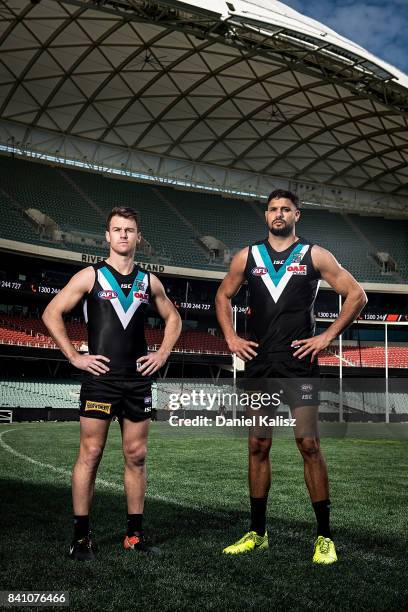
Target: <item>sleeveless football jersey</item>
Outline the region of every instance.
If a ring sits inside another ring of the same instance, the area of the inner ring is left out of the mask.
[[[248,257],[245,269],[245,276],[248,283],[250,315],[249,320],[251,339],[259,343],[258,354],[281,352],[292,352],[290,345],[292,341],[313,336],[315,331],[314,304],[319,286],[320,274],[314,269],[311,257],[311,249],[313,245],[303,238],[299,239],[284,251],[279,252],[274,250],[267,239],[249,247]]]
[[[135,266],[132,272],[127,275],[122,275],[106,262],[103,261],[93,266],[95,273],[95,281],[92,289],[84,300],[84,314],[87,325],[89,353],[104,355],[110,359],[109,367],[111,375],[117,370],[129,370],[136,372],[136,359],[147,353],[147,346],[144,331],[145,318],[151,295],[149,274]]]

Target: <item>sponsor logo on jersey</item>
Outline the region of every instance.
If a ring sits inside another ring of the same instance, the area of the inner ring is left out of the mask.
[[[98,297],[101,299],[107,300],[111,300],[117,298],[118,296],[117,292],[116,292],[112,290],[103,290],[98,292]]]
[[[293,263],[287,266],[286,267],[286,271],[291,273],[295,275],[307,275],[307,265],[301,264],[293,264]]]
[[[261,266],[252,268],[251,273],[252,275],[257,276],[262,276],[268,273],[268,271],[266,267],[259,267]]]
[[[128,284],[124,283],[119,286],[123,289],[130,289],[132,288],[132,284]]]
[[[110,403],[106,403],[98,402],[87,400],[85,406],[85,411],[97,411],[102,412],[106,414],[110,414],[111,412],[111,408],[112,404]]]
[[[140,291],[135,291],[133,295],[134,295],[134,298],[138,299],[142,302],[146,302],[146,304],[149,300],[149,298],[148,293],[147,293]]]
[[[273,263],[275,265],[282,265],[284,262],[284,260],[274,260]]]
[[[307,392],[312,391],[313,389],[313,385],[311,384],[302,384],[301,386],[301,390]]]

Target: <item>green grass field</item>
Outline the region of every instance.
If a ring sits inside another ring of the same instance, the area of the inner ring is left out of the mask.
[[[77,564],[66,557],[71,535],[70,471],[77,451],[79,423],[26,423],[0,426],[1,518],[1,590],[62,590],[70,592],[70,610],[184,610],[340,610],[401,610],[407,607],[408,441],[379,426],[364,427],[364,439],[359,439],[359,426],[353,427],[349,438],[333,437],[333,425],[321,439],[330,469],[333,531],[340,562],[330,567],[313,566],[311,560],[315,526],[314,517],[303,480],[302,460],[289,433],[278,435],[273,444],[273,484],[268,511],[271,547],[268,553],[232,558],[221,555],[222,548],[247,531],[246,439],[220,430],[177,430],[164,423],[152,424],[148,460],[149,480],[145,527],[153,543],[161,548],[161,556],[147,557],[127,553],[120,547],[125,525],[125,504],[121,487],[122,463],[119,426],[113,423],[100,471],[92,517],[93,530],[99,546],[97,562]]]

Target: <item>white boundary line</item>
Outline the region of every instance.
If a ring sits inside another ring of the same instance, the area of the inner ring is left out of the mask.
[[[4,431],[0,434],[0,445],[5,451],[26,462],[54,472],[66,476],[71,477],[71,471],[61,467],[57,467],[51,464],[45,463],[35,459],[16,450],[10,446],[3,440],[3,436],[7,433],[10,433],[19,430],[15,428]],[[96,484],[106,488],[123,491],[123,486],[98,478],[96,480]]]
[[[0,446],[7,452],[26,462],[45,468],[65,476],[71,477],[71,471],[48,464],[44,463],[29,456],[23,454],[9,446],[3,439],[4,434],[19,430],[15,429],[4,430],[0,435]],[[215,511],[209,507],[204,508],[192,504],[179,502],[172,499],[167,498],[163,496],[152,495],[147,498],[168,503],[184,508],[192,509],[198,511],[206,511],[211,512],[212,516],[217,518],[224,519],[228,509],[225,509],[224,512]],[[380,554],[368,552],[364,553],[359,552],[364,559],[379,561],[387,566],[399,565],[399,563],[393,559]],[[110,482],[103,479],[97,478],[95,483],[102,487],[123,492],[123,487],[115,483]],[[287,528],[284,533],[288,534]]]
[[[0,445],[2,449],[27,463],[30,463],[44,469],[49,470],[67,477],[71,478],[72,471],[46,463],[37,460],[14,449],[3,440],[3,436],[7,433],[18,431],[18,428],[4,430],[0,435]],[[186,502],[180,502],[163,496],[155,495],[147,495],[146,498],[172,504],[179,507],[200,511],[204,510],[212,513],[214,516],[218,514],[221,517],[225,518],[224,514],[214,512],[212,508],[200,506]],[[124,492],[123,486],[97,477],[95,483],[98,486],[107,489]]]

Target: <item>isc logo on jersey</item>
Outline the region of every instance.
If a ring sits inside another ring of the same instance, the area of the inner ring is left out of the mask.
[[[261,276],[267,274],[268,272],[267,268],[263,267],[255,267],[251,270],[251,274],[255,276]]]
[[[134,298],[139,299],[141,302],[148,303],[149,299],[149,297],[147,293],[139,291],[135,291],[133,295],[134,295]]]
[[[287,272],[290,272],[295,275],[306,275],[307,273],[307,265],[297,264],[295,264],[291,263],[293,264],[287,266],[286,269]]]
[[[103,290],[98,292],[98,297],[105,300],[111,300],[117,298],[117,292],[110,290]]]

